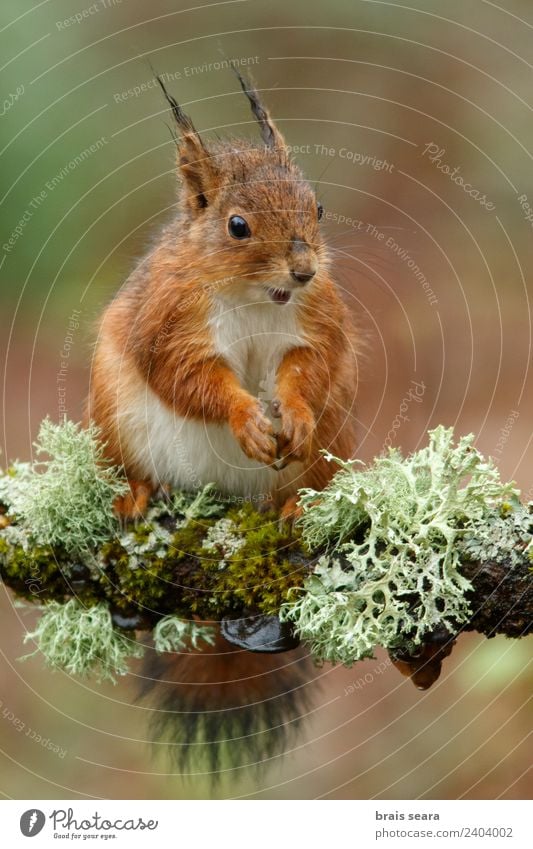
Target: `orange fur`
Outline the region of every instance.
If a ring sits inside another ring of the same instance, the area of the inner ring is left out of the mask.
[[[206,428],[206,447],[220,428],[228,427],[246,459],[255,461],[248,475],[257,475],[257,466],[300,469],[292,476],[280,470],[272,500],[279,505],[292,497],[300,486],[324,487],[335,468],[320,455],[321,448],[346,459],[355,452],[354,400],[357,386],[357,343],[350,316],[329,274],[329,257],[320,233],[315,195],[284,147],[279,131],[275,130],[275,147],[256,147],[241,139],[205,145],[189,120],[178,108],[173,111],[183,135],[177,154],[183,181],[176,217],[164,228],[153,249],[140,263],[103,315],[92,368],[88,416],[100,427],[110,460],[123,466],[129,479],[136,482],[132,494],[116,505],[122,513],[137,513],[146,507],[146,492],[173,479],[172,453],[166,444],[173,415],[183,446],[175,466],[203,453],[197,442]],[[282,348],[275,376],[275,414],[269,418],[250,381],[249,371],[269,345],[264,337],[270,333],[273,347],[278,342],[277,319],[282,327],[296,327],[298,339]],[[249,223],[251,238],[237,240],[228,233],[228,219],[237,214]],[[235,461],[227,476],[213,468],[213,477],[222,491],[239,488]],[[290,293],[290,302],[273,304],[272,289]],[[227,333],[234,333],[225,351],[220,348]],[[186,422],[197,422],[196,430],[187,430]],[[252,336],[245,336],[249,317]],[[300,279],[307,274],[313,278],[307,282]]]
[[[135,481],[130,479],[128,482],[131,490],[115,500],[115,510],[120,515],[132,518],[136,518],[143,515],[148,506],[150,497],[153,490],[151,483],[144,481]]]

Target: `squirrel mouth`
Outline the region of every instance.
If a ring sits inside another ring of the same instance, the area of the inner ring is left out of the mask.
[[[271,300],[276,303],[283,304],[288,303],[291,297],[291,291],[286,290],[281,288],[269,288],[268,293]]]

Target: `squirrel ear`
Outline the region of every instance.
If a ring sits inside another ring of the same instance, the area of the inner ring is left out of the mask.
[[[178,162],[188,190],[188,206],[193,210],[203,209],[210,204],[213,193],[219,185],[217,170],[211,155],[205,146],[191,119],[182,109],[176,100],[167,90],[161,78],[156,76],[158,82],[166,99],[171,107],[174,119],[181,133],[181,141],[177,142],[178,148]]]
[[[268,147],[286,150],[286,144],[284,139],[272,120],[268,111],[262,104],[257,91],[253,85],[247,80],[242,75],[235,65],[231,65],[241,85],[243,91],[250,102],[252,111],[260,126],[261,134],[264,142]]]

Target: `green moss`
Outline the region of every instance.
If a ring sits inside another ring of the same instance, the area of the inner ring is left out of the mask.
[[[239,509],[230,509],[218,520],[190,520],[171,533],[161,536],[155,525],[148,524],[104,546],[102,551],[105,566],[100,579],[107,597],[119,608],[127,609],[133,604],[158,613],[181,612],[186,616],[193,614],[205,619],[216,619],[231,611],[250,609],[265,613],[275,612],[292,587],[301,585],[303,577],[301,562],[295,563],[296,555],[304,556],[304,549],[299,538],[291,534],[288,527],[280,529],[276,515],[257,514],[249,504]]]
[[[5,538],[0,537],[0,574],[5,582],[22,598],[35,603],[41,603],[55,599],[59,600],[71,596],[75,590],[77,595],[86,605],[95,604],[100,598],[97,586],[92,581],[86,582],[81,586],[77,573],[78,565],[71,562],[66,556],[64,551],[59,551],[49,546],[36,546],[26,547],[21,544],[10,545]]]
[[[129,609],[132,604],[156,612],[161,609],[161,600],[172,586],[175,571],[170,557],[155,557],[148,551],[144,557],[143,562],[133,568],[129,566],[129,555],[123,550],[115,553],[109,564],[110,568],[106,568],[101,574],[100,581],[106,596],[118,609]]]
[[[264,613],[276,612],[292,587],[302,585],[303,571],[297,555],[303,556],[304,550],[299,537],[292,535],[288,526],[280,528],[276,514],[257,514],[250,505],[228,511],[223,520],[231,523],[224,525],[223,530],[228,541],[228,549],[224,550],[224,543],[203,545],[199,552],[197,566],[191,571],[189,589],[184,592],[184,602],[203,618],[217,618],[231,611],[252,610]],[[242,540],[239,545],[235,547],[235,538]]]

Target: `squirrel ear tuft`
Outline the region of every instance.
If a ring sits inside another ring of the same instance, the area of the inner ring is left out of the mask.
[[[244,78],[235,65],[231,65],[241,85],[243,91],[250,102],[252,111],[260,126],[261,134],[264,142],[268,147],[286,150],[285,140],[275,125],[268,111],[262,104],[257,91],[250,81]]]
[[[178,164],[182,173],[187,191],[187,204],[193,212],[204,208],[210,204],[214,193],[219,186],[218,173],[211,155],[205,146],[191,119],[183,110],[176,100],[167,90],[161,78],[156,75],[157,80],[167,101],[171,107],[175,122],[181,134],[181,140],[177,141],[178,151]]]

